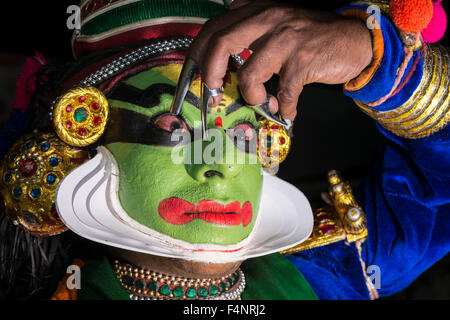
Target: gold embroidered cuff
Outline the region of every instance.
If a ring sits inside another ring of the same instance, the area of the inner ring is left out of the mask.
[[[410,98],[401,106],[393,110],[382,112],[374,110],[360,102],[355,101],[358,106],[366,113],[381,124],[384,128],[399,136],[414,139],[426,137],[442,129],[450,122],[449,73],[449,54],[448,49],[439,45],[432,45],[427,47],[423,54],[424,64],[423,71],[423,75],[420,83]]]

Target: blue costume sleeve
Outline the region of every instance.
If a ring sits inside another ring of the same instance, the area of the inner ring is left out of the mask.
[[[357,189],[355,195],[358,202],[364,209],[367,217],[368,236],[362,247],[361,257],[354,246],[340,242],[327,246],[299,252],[288,257],[300,270],[311,285],[320,299],[370,299],[364,276],[361,259],[365,262],[365,266],[377,266],[380,271],[380,286],[377,291],[379,296],[391,295],[405,288],[423,272],[449,252],[450,244],[450,126],[443,127],[437,132],[426,137],[418,139],[401,138],[379,125],[379,129],[387,139],[387,144],[381,152],[365,180]],[[397,70],[404,58],[403,46],[393,25],[385,16],[381,16],[379,23],[382,31],[384,44],[384,53],[382,61],[370,82],[359,90],[344,93],[357,101],[366,102],[375,101],[388,94],[393,85]],[[395,110],[407,101],[419,85],[424,73],[423,56],[419,61],[405,86],[395,95],[372,109],[379,111]],[[448,77],[444,102],[443,108],[449,109],[448,96]],[[421,51],[416,51],[406,70],[405,75],[412,69],[412,63]],[[342,9],[357,9],[366,10],[366,7],[350,6]],[[448,118],[450,112],[446,110]]]
[[[367,265],[378,265],[381,271],[381,284],[379,295],[391,295],[406,287],[423,272],[449,252],[450,242],[450,158],[449,126],[436,135],[420,140],[408,141],[382,130],[390,141],[378,158],[368,177],[357,190],[356,198],[363,206],[367,214],[369,235],[363,249],[363,258]]]

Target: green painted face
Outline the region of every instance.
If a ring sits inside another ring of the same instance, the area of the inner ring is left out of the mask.
[[[195,81],[178,117],[169,114],[174,90],[182,65],[170,64],[142,72],[122,82],[112,93],[109,98],[112,116],[109,130],[106,134],[106,146],[113,154],[118,164],[120,174],[119,185],[119,197],[123,208],[131,218],[143,225],[173,238],[195,244],[229,245],[238,243],[248,237],[254,226],[257,216],[262,184],[262,169],[255,154],[234,144],[229,134],[241,129],[246,132],[243,146],[257,140],[256,132],[258,124],[255,113],[240,102],[235,74],[229,74],[222,103],[208,114],[208,129],[215,128],[210,142],[195,138],[183,143],[183,148],[175,148],[171,138],[174,129],[193,136],[201,126],[199,104],[200,81]],[[174,151],[180,157],[182,161],[174,161]],[[211,162],[204,155],[212,155],[215,160]],[[220,144],[223,148],[215,149]]]

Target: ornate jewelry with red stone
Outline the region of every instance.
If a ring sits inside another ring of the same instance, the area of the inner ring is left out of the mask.
[[[67,92],[57,100],[53,108],[53,123],[57,134],[64,142],[72,146],[81,147],[90,145],[98,141],[103,134],[107,124],[109,115],[109,105],[105,96],[97,89],[93,87],[75,87]]]
[[[341,178],[335,170],[329,172],[328,176],[329,184],[329,190],[326,198],[327,206],[314,211],[314,228],[309,238],[301,244],[282,252],[284,254],[289,254],[322,246],[341,241],[345,241],[351,243],[363,240],[368,236],[367,223],[365,213],[355,200],[349,183],[341,179]]]
[[[285,128],[267,119],[263,119],[260,123],[258,151],[259,160],[264,168],[274,168],[286,160],[291,144],[291,137]]]
[[[25,136],[15,143],[1,163],[0,170],[0,206],[4,209],[5,213],[13,219],[14,224],[20,226],[32,235],[55,235],[67,230],[56,212],[54,201],[56,190],[59,182],[72,170],[81,164],[88,158],[88,154],[84,151],[70,147],[61,141],[53,134],[46,134],[39,133]]]

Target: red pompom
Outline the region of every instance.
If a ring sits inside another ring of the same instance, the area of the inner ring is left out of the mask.
[[[427,27],[431,20],[433,16],[433,5],[431,0],[390,0],[390,14],[393,21],[401,30],[407,33],[416,33],[421,31]]]

